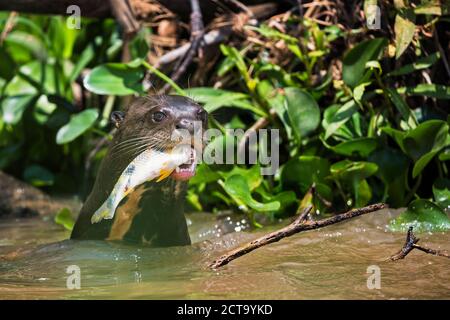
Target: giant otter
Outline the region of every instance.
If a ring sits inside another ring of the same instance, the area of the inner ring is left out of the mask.
[[[176,143],[173,138],[173,134],[180,130],[188,130],[190,134],[194,135],[195,122],[200,123],[200,129],[205,129],[207,122],[207,113],[202,107],[190,99],[185,97],[172,95],[142,97],[137,99],[123,112],[115,112],[110,116],[117,128],[116,132],[106,155],[102,162],[92,190],[83,206],[71,236],[72,239],[92,239],[121,240],[126,242],[146,244],[153,246],[174,246],[191,244],[183,211],[187,184],[186,180],[194,174],[195,165],[185,164],[181,165],[182,169],[172,173],[170,177],[160,182],[147,182],[139,186],[125,198],[121,202],[115,213],[114,218],[109,220],[103,220],[97,223],[91,223],[91,217],[108,196],[122,172],[133,159],[146,148],[156,148],[162,150],[173,148]]]

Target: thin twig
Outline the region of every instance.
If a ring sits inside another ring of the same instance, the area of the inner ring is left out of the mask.
[[[301,232],[320,228],[344,221],[361,215],[369,213],[386,208],[388,206],[384,203],[380,203],[361,208],[351,210],[347,212],[335,215],[335,216],[317,221],[306,220],[306,218],[312,209],[312,205],[305,208],[296,220],[289,225],[281,229],[263,236],[253,241],[235,249],[223,255],[209,264],[209,267],[213,269],[217,269],[242,256],[249,253],[254,250],[266,245],[279,241],[284,238],[288,237]]]
[[[170,51],[158,58],[155,64],[154,63],[155,68],[159,68],[164,65],[171,63],[187,53],[191,46],[191,42],[189,42],[175,49]],[[211,31],[204,35],[203,41],[205,46],[210,46],[208,45],[216,44],[222,42],[229,36],[231,32],[231,28],[227,27],[216,29]]]
[[[13,11],[9,14],[9,15],[4,27],[3,31],[1,32],[0,39],[0,45],[2,45],[7,36],[12,30],[14,27],[16,19],[15,19],[18,14],[17,12]]]
[[[439,256],[450,258],[450,256],[447,251],[443,250],[436,250],[418,245],[420,239],[415,237],[413,232],[413,228],[414,227],[410,226],[407,232],[406,240],[403,246],[400,251],[390,257],[388,260],[392,261],[396,261],[405,258],[413,249],[417,249],[426,253],[434,255]]]
[[[175,72],[171,75],[171,79],[175,82],[181,77],[194,58],[201,47],[202,42],[204,34],[204,27],[202,18],[202,14],[200,8],[198,0],[190,0],[192,13],[190,17],[191,23],[191,38],[190,40],[191,44],[183,60],[175,66]],[[159,92],[161,94],[167,93],[171,87],[167,82]]]

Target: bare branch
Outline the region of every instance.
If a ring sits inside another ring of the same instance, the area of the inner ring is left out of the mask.
[[[317,221],[306,220],[306,217],[312,209],[312,206],[308,206],[299,216],[296,220],[289,225],[281,229],[263,236],[253,241],[235,249],[223,255],[209,264],[209,267],[213,269],[217,269],[242,256],[249,253],[254,250],[266,245],[279,241],[284,238],[288,237],[301,232],[320,228],[344,221],[361,215],[369,213],[386,208],[388,206],[382,202],[378,204],[374,204],[363,208],[354,209],[344,213],[338,214],[329,218]]]
[[[396,261],[405,258],[413,249],[417,249],[426,253],[434,255],[439,256],[450,258],[449,254],[444,250],[436,250],[418,245],[420,239],[415,237],[412,225],[408,230],[405,243],[402,248],[399,252],[391,256],[388,260],[392,261]]]

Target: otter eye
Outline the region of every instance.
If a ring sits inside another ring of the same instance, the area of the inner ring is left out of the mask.
[[[154,113],[153,113],[152,117],[155,122],[160,122],[166,118],[166,114],[162,112],[158,111]]]

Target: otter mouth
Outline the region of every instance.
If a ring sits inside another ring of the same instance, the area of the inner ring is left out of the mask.
[[[195,172],[197,164],[196,157],[196,153],[195,149],[191,146],[191,154],[190,158],[187,162],[180,165],[174,170],[170,176],[174,179],[177,180],[182,181],[186,181],[193,177],[195,174]]]

